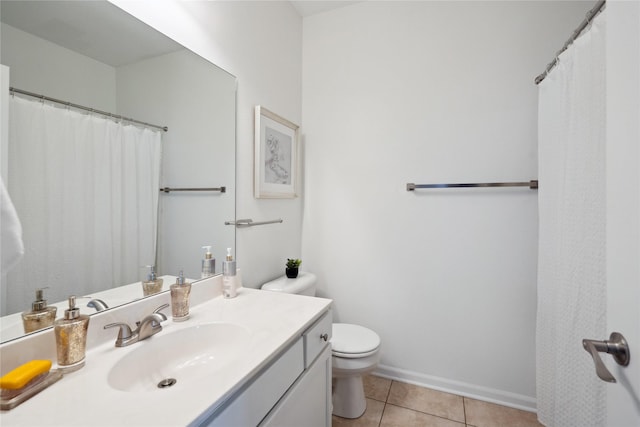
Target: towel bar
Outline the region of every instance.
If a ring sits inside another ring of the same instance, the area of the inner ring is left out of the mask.
[[[422,184],[406,183],[406,191],[413,191],[420,188],[471,188],[490,187],[528,187],[531,189],[538,189],[538,180],[532,180],[528,182],[513,182],[491,183],[470,183],[448,184]]]

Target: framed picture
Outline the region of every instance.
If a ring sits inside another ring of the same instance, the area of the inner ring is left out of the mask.
[[[298,126],[268,110],[260,106],[255,106],[255,179],[254,190],[256,198],[293,198],[297,197],[298,159],[297,141],[298,137]]]

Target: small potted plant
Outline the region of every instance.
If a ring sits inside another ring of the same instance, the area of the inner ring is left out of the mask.
[[[298,269],[302,261],[299,259],[289,259],[288,257],[286,264],[286,270],[285,270],[287,278],[296,278],[298,275]]]

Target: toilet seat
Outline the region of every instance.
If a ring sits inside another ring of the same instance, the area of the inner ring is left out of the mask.
[[[340,323],[334,323],[332,326],[332,336],[331,343],[333,356],[345,358],[363,358],[376,353],[380,345],[380,339],[378,335],[369,329],[359,325]]]
[[[334,351],[332,351],[332,356],[342,358],[352,359],[359,358],[364,358],[371,355],[375,354],[378,350],[377,348],[374,350],[369,352],[363,353],[342,353]]]

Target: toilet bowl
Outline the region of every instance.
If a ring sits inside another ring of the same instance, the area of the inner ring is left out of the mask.
[[[379,359],[380,337],[373,331],[359,325],[340,323],[334,323],[332,327],[332,371],[333,383],[332,392],[333,414],[345,418],[358,418],[366,411],[366,405],[363,383],[363,375],[374,370],[378,363]],[[272,291],[315,296],[316,284],[316,276],[307,272],[301,272],[295,280],[283,276],[263,285],[261,289]]]
[[[358,325],[338,323],[332,325],[332,365],[333,387],[332,397],[333,407],[333,414],[345,418],[358,418],[366,411],[366,405],[363,383],[363,375],[374,370],[379,360],[379,354],[380,338],[376,333],[364,327]]]

